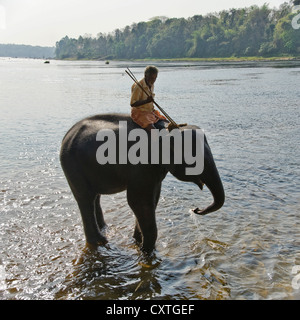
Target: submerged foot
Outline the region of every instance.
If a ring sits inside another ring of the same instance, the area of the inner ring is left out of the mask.
[[[103,246],[107,244],[108,243],[108,239],[107,241],[106,237],[101,236],[101,237],[96,238],[98,239],[92,239],[94,240],[89,239],[87,242],[87,246],[91,248],[95,248],[99,246]]]

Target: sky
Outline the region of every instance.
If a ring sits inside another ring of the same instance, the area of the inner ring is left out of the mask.
[[[271,8],[280,6],[285,0],[213,0],[205,1],[197,0],[0,0],[0,44],[21,44],[45,46],[55,46],[55,43],[67,35],[73,38],[77,38],[86,34],[96,37],[98,33],[107,33],[112,32],[117,29],[122,29],[129,25],[143,21],[147,22],[150,19],[157,16],[166,16],[170,18],[187,18],[192,16],[236,8],[250,7],[252,5],[262,6],[264,3],[268,3]]]

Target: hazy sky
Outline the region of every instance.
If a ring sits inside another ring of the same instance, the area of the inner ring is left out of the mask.
[[[224,9],[247,7],[255,4],[260,6],[267,2],[272,7],[279,7],[285,0],[210,0],[206,1],[196,0],[46,0],[0,0],[0,43],[31,44],[31,45],[54,46],[56,42],[66,35],[76,38],[80,35],[89,34],[96,36],[99,32],[106,33],[111,32],[118,28],[121,29],[135,22],[147,21],[154,16],[163,16],[180,18],[181,17],[187,18],[199,14],[205,15],[210,12],[220,11]]]

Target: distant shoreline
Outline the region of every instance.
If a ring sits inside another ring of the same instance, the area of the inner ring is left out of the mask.
[[[107,59],[103,58],[93,59],[78,59],[74,58],[58,59],[54,58],[54,60],[69,61],[128,61],[145,62],[149,61],[160,62],[252,62],[261,61],[259,62],[267,61],[265,62],[274,61],[296,61],[300,60],[300,56],[286,56],[264,57],[254,56],[252,57],[226,57],[218,58],[220,57],[204,58],[156,58],[134,59]]]
[[[156,59],[137,59],[133,61],[162,61],[169,62],[167,61],[174,62],[237,62],[264,61],[268,62],[269,61],[295,61],[300,60],[300,56],[298,57],[291,56],[287,57],[234,57],[212,58],[188,58]]]
[[[0,56],[0,58],[21,59],[45,60],[62,61],[100,61],[104,62],[115,61],[121,61],[144,62],[186,62],[270,62],[279,61],[277,62],[284,61],[300,61],[300,56],[268,57],[260,57],[256,56],[250,57],[226,57],[218,58],[220,57],[210,58],[156,58],[134,59],[105,59],[101,58],[95,59],[82,59],[72,58],[60,59],[53,57],[48,58],[34,57],[20,57]]]
[[[0,44],[0,57],[17,58],[25,58],[40,59],[44,59],[55,58],[55,47],[45,47],[39,46],[11,44]]]

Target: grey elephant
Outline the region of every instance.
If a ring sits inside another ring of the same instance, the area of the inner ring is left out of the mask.
[[[86,118],[75,124],[66,134],[62,142],[60,157],[61,164],[71,190],[78,204],[81,213],[87,244],[98,245],[108,243],[105,237],[100,230],[105,227],[105,223],[100,203],[100,196],[106,194],[113,194],[127,190],[127,200],[136,217],[136,223],[134,233],[134,237],[144,251],[149,252],[153,251],[157,237],[157,228],[155,216],[155,212],[160,196],[162,181],[169,172],[179,180],[193,182],[202,189],[205,184],[213,195],[213,203],[203,210],[195,209],[196,214],[203,215],[216,211],[223,206],[225,198],[224,189],[209,146],[204,135],[204,168],[201,174],[186,174],[187,165],[184,161],[178,164],[171,155],[170,164],[164,164],[159,156],[159,161],[154,164],[150,163],[146,164],[140,163],[133,164],[120,161],[119,148],[124,147],[119,141],[125,133],[120,130],[120,123],[127,123],[127,135],[138,127],[127,114],[103,114]],[[112,132],[117,136],[115,153],[117,161],[108,162],[100,164],[96,156],[100,149],[107,141],[99,139],[99,132]],[[193,132],[199,127],[189,126],[181,129],[182,135],[188,127]],[[128,141],[127,152],[134,142]],[[150,145],[149,147],[149,158],[151,153]],[[144,130],[146,135],[151,135]]]

